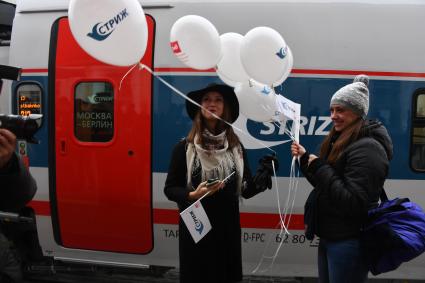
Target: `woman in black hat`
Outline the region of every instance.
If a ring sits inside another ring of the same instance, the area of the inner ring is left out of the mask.
[[[214,115],[230,123],[234,122],[239,114],[239,103],[232,88],[224,85],[211,85],[206,88],[188,93],[188,97],[199,103],[203,109],[186,100],[186,108],[189,116],[193,121],[193,126],[187,137],[176,145],[173,152],[165,185],[164,191],[169,200],[177,202],[180,212],[208,192],[208,196],[202,199],[202,204],[211,223],[212,228],[207,235],[196,244],[181,219],[179,225],[179,240],[180,282],[237,282],[242,280],[241,237],[241,231],[239,213],[239,197],[249,198],[271,187],[271,178],[273,174],[272,159],[278,167],[277,158],[269,156],[262,158],[256,176],[252,177],[248,164],[245,151],[233,129]],[[206,180],[216,178],[221,180],[235,172],[226,182],[220,181],[214,185],[206,186]]]

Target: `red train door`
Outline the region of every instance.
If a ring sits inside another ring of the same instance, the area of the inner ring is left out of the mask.
[[[51,53],[56,54],[50,59],[49,76],[55,78],[50,100],[50,115],[54,114],[53,123],[50,127],[50,135],[55,137],[51,153],[55,167],[51,194],[52,214],[55,230],[55,238],[64,247],[93,250],[144,254],[150,252],[153,247],[151,172],[151,116],[152,76],[146,71],[139,71],[137,67],[126,78],[119,89],[121,79],[131,67],[117,67],[101,63],[90,56],[78,45],[71,34],[67,17],[56,22],[52,32]],[[153,69],[154,20],[147,15],[149,35],[148,48],[141,62]]]

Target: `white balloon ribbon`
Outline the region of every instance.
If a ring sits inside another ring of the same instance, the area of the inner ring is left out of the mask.
[[[251,273],[264,273],[268,271],[272,268],[284,241],[284,236],[290,234],[288,229],[290,225],[296,196],[298,190],[299,176],[299,170],[296,174],[296,163],[297,157],[293,157],[291,164],[289,179],[288,193],[286,198],[285,205],[282,212],[280,205],[280,198],[277,180],[274,166],[274,162],[273,165],[274,177],[276,189],[278,208],[280,220],[275,227],[281,227],[278,236],[281,240],[276,248],[271,253],[270,250],[273,250],[272,245],[275,241],[275,237],[271,235],[257,265]],[[300,120],[298,114],[293,121],[293,125],[290,130],[286,130],[286,123],[281,125],[285,128],[285,133],[294,141],[298,141],[299,133],[299,126]],[[300,105],[298,110],[300,111]]]

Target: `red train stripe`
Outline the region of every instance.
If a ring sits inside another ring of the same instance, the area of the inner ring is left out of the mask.
[[[334,75],[356,75],[361,73],[370,76],[393,77],[420,77],[425,78],[425,73],[400,72],[393,72],[375,71],[371,71],[349,70],[321,70],[301,69],[293,69],[291,73],[298,74],[311,74]]]
[[[185,72],[202,73],[213,73],[217,72],[213,68],[205,70],[198,70],[190,68],[181,68],[163,67],[159,67],[154,69],[155,72],[177,72],[177,73],[181,72]]]
[[[244,212],[240,213],[241,225],[242,228],[251,228],[276,229],[280,229],[280,218],[278,214],[260,213],[251,213]],[[177,210],[167,209],[154,209],[154,224],[178,224],[179,218],[179,214]],[[290,221],[289,229],[296,230],[304,230],[304,216],[301,214],[292,214]],[[287,218],[286,221],[286,225],[288,221]]]
[[[324,75],[356,75],[361,73],[366,74],[370,76],[391,77],[414,77],[425,78],[425,73],[405,72],[397,72],[375,71],[347,70],[328,70],[306,69],[293,69],[291,73],[296,74]],[[161,67],[159,68],[155,68],[155,72],[161,72],[168,73],[166,72],[175,73],[182,73],[186,72],[199,73],[213,73],[216,71],[214,69],[202,70],[202,71],[189,68],[177,68]],[[26,74],[48,72],[48,69],[36,68],[32,69],[22,69],[22,73]]]
[[[48,69],[40,68],[34,68],[32,69],[22,69],[22,71],[20,72],[25,73],[45,73],[43,72],[47,73],[48,71]]]
[[[241,225],[243,228],[247,228],[280,229],[279,224],[280,220],[278,214],[262,213],[251,213],[244,212],[240,213]],[[175,209],[154,209],[153,218],[155,224],[166,224],[177,225],[179,221],[179,212]],[[51,216],[50,203],[46,201],[31,201],[29,205],[34,209],[37,215],[42,216]],[[290,221],[289,229],[294,230],[304,230],[304,219],[302,214],[292,214]]]

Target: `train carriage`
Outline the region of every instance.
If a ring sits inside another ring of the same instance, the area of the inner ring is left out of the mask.
[[[134,70],[120,83],[129,68],[104,64],[91,57],[77,44],[70,31],[67,9],[69,1],[35,0],[17,0],[10,38],[1,44],[7,48],[8,60],[2,63],[22,68],[21,79],[15,83],[4,81],[0,98],[0,112],[18,114],[38,113],[43,115],[42,125],[36,136],[38,145],[19,141],[18,148],[37,181],[38,192],[29,206],[34,212],[38,240],[43,256],[61,261],[100,265],[128,267],[161,266],[178,267],[178,213],[176,205],[166,199],[163,189],[173,145],[188,132],[192,123],[185,111],[185,101],[155,77],[159,76],[184,93],[220,80],[214,70],[194,70],[185,66],[174,56],[169,44],[170,29],[178,18],[190,14],[203,16],[212,22],[221,34],[228,32],[245,33],[256,26],[269,26],[280,32],[291,47],[294,57],[294,67],[288,79],[275,88],[276,92],[302,105],[300,141],[315,151],[330,128],[329,101],[332,94],[359,73],[370,75],[370,117],[378,118],[387,126],[394,142],[394,157],[385,187],[390,197],[404,196],[425,207],[425,43],[422,18],[425,13],[425,0],[360,0],[306,1],[276,0],[264,2],[247,0],[223,1],[141,1],[148,24],[148,47],[141,62],[154,70],[154,75],[144,70]],[[259,262],[268,243],[275,247],[282,243],[279,255],[266,275],[306,277],[317,276],[316,263],[317,239],[308,242],[303,233],[303,204],[312,187],[300,176],[288,234],[280,237],[276,188],[241,203],[241,217],[244,273],[249,274]],[[269,152],[265,144],[277,152],[281,165],[277,174],[280,200],[283,204],[288,193],[291,158],[289,139],[276,124],[253,122],[242,115],[236,123],[248,134],[239,136],[247,148],[251,169],[257,168],[257,159]],[[425,256],[421,255],[395,271],[379,276],[383,278],[425,279]]]

